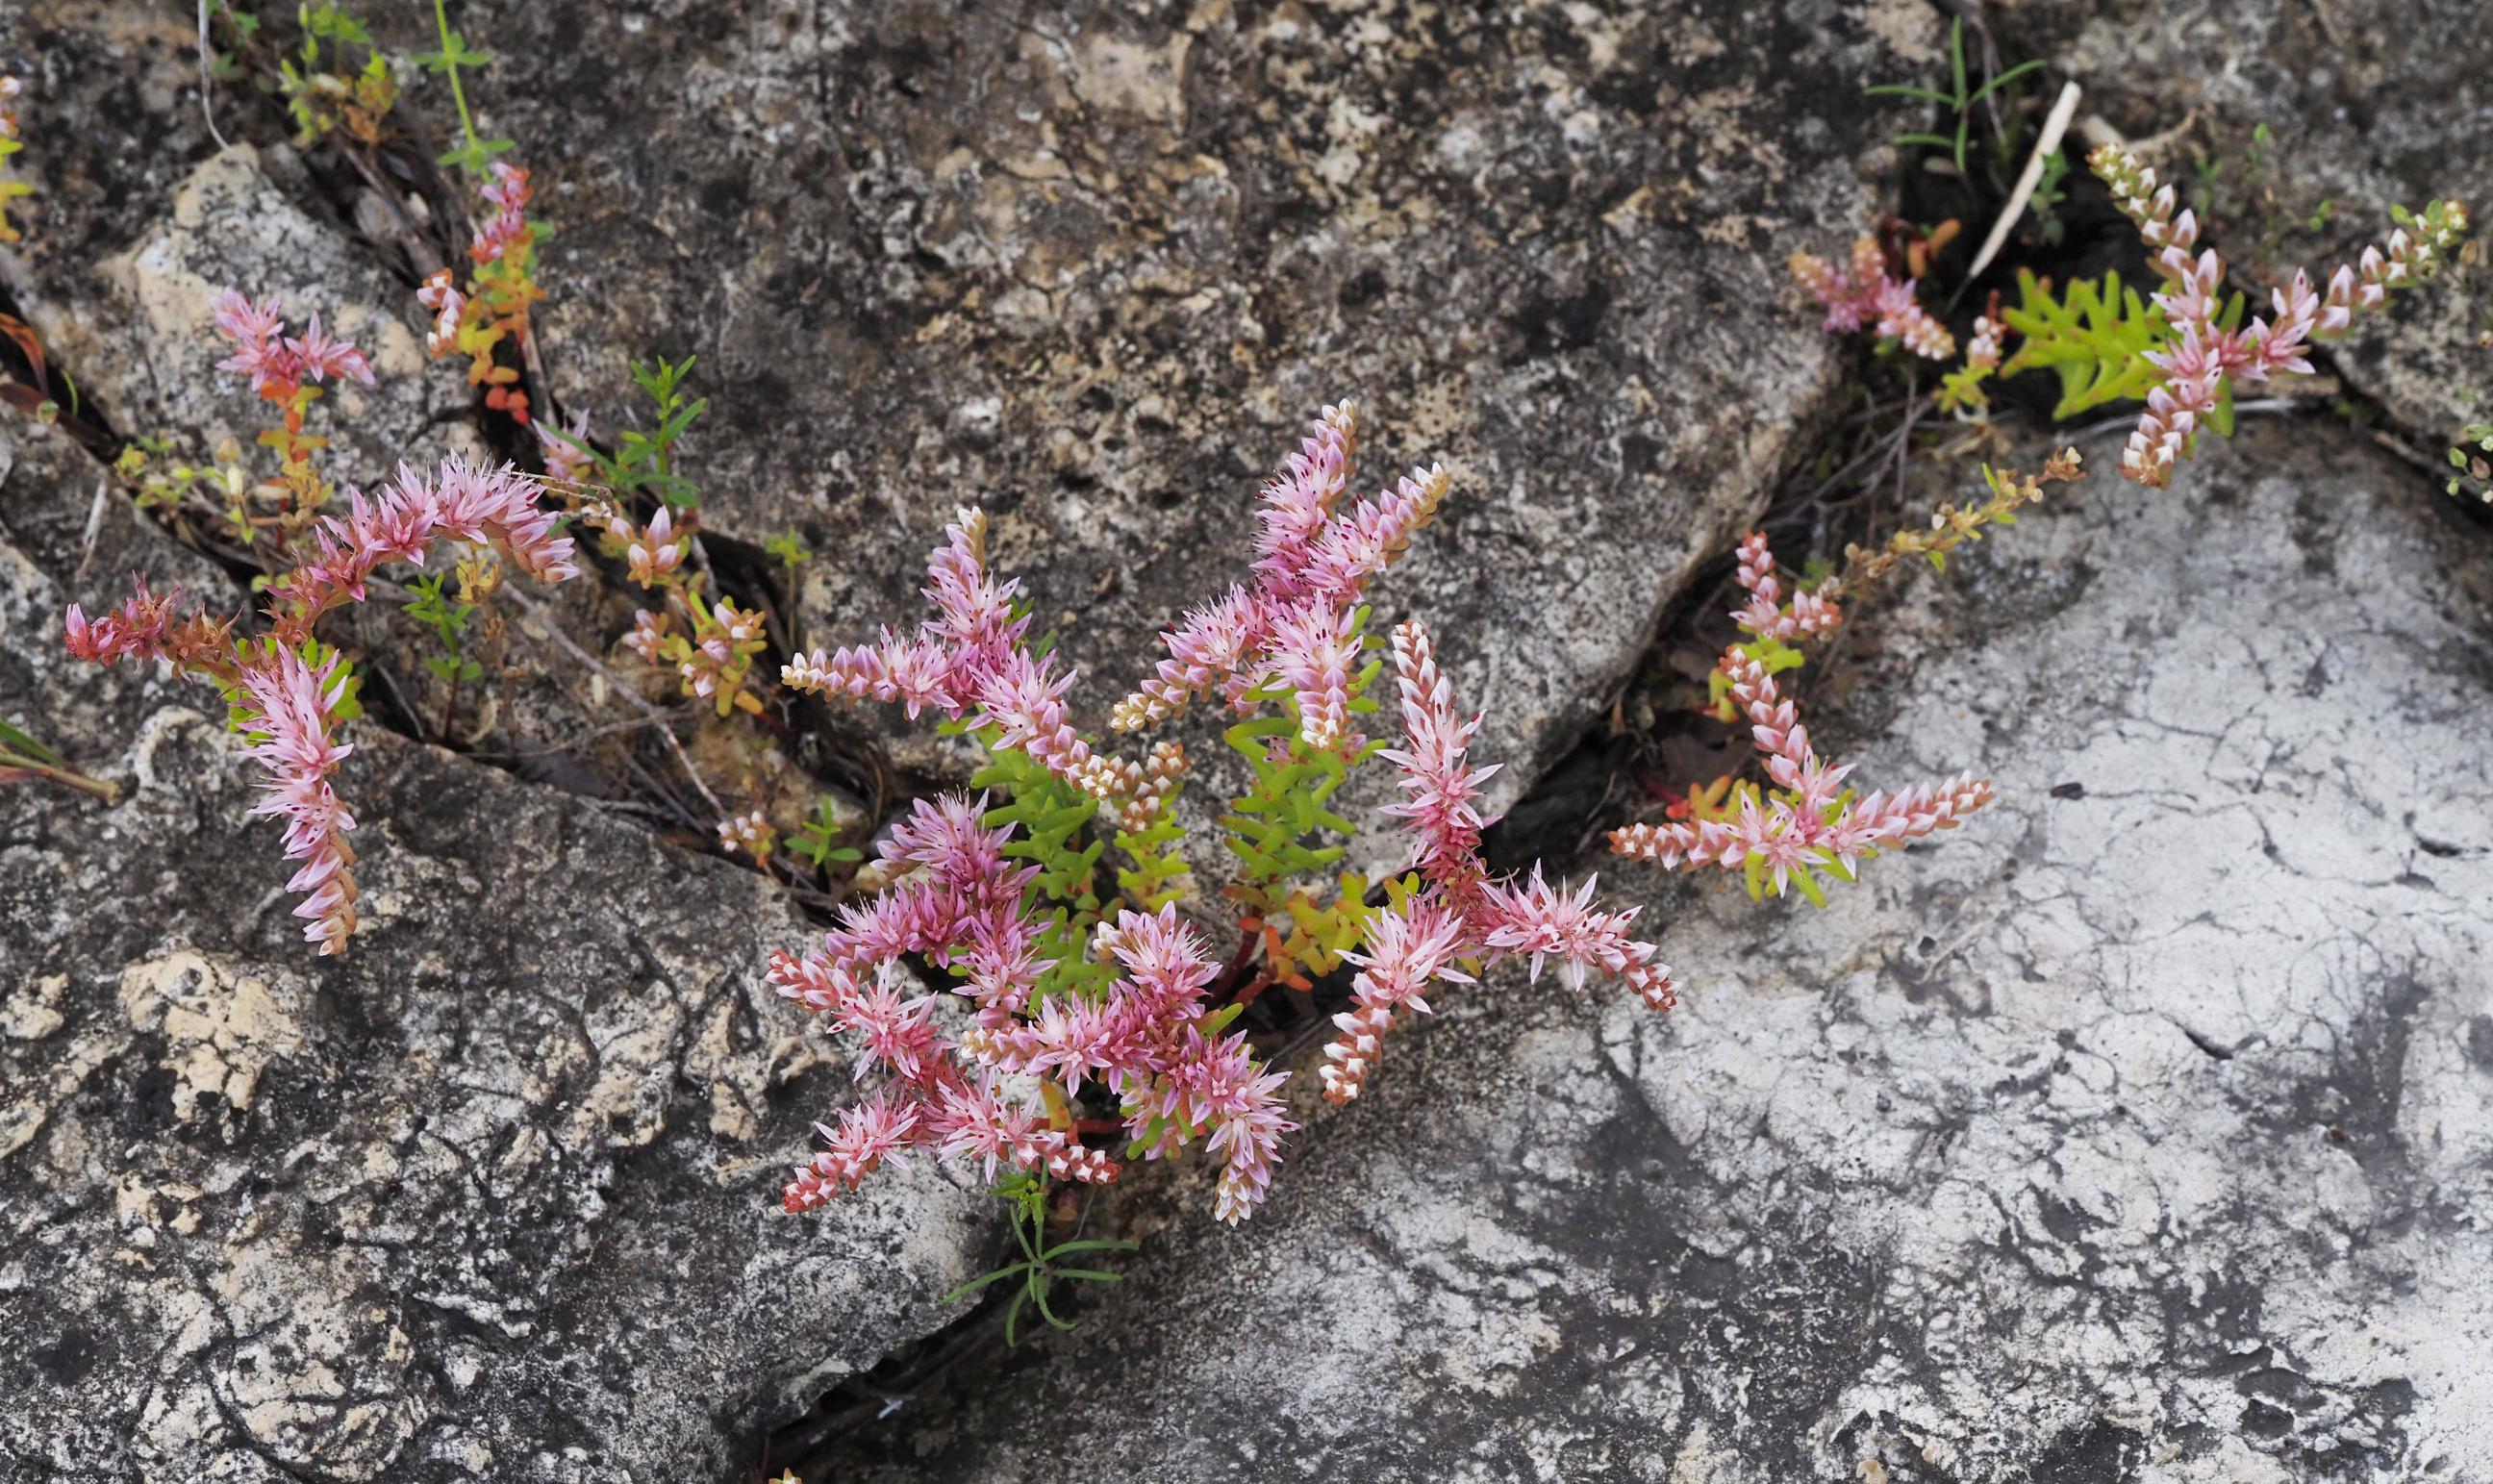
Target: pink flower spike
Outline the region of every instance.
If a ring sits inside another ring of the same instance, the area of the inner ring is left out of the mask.
[[[1412,863],[1456,898],[1467,900],[1482,872],[1477,859],[1484,823],[1475,805],[1484,784],[1502,765],[1471,770],[1467,764],[1468,742],[1482,723],[1482,716],[1457,717],[1451,684],[1438,669],[1427,629],[1416,622],[1404,622],[1394,631],[1393,646],[1405,746],[1381,753],[1404,772],[1397,786],[1410,797],[1380,811],[1406,821],[1414,835]]]
[[[343,682],[335,657],[313,671],[290,650],[280,649],[270,665],[242,670],[240,680],[249,709],[238,725],[255,742],[249,753],[270,772],[262,797],[250,812],[285,818],[285,855],[305,863],[286,889],[310,893],[294,912],[307,920],[306,936],[324,955],[341,952],[355,924],[355,884],[347,868],[355,858],[342,837],[355,826],[326,780],[352,748],[332,742],[329,734]]]
[[[2311,336],[2343,333],[2356,312],[2382,308],[2390,288],[2408,287],[2431,273],[2468,225],[2464,208],[2453,202],[2435,202],[2412,222],[2418,234],[2400,227],[2381,245],[2366,245],[2353,265],[2340,265],[2328,276],[2325,297],[2313,291],[2309,275],[2300,271],[2272,296],[2277,318],[2229,330],[2217,322],[2226,266],[2212,248],[2197,251],[2198,222],[2187,209],[2176,216],[2171,186],[2154,187],[2154,172],[2119,144],[2105,144],[2089,155],[2089,163],[2153,251],[2151,264],[2169,285],[2152,298],[2178,332],[2167,350],[2145,357],[2164,374],[2120,460],[2124,476],[2148,487],[2166,487],[2178,463],[2190,455],[2199,421],[2221,405],[2229,378],[2255,384],[2276,375],[2308,375],[2313,369],[2306,352]]]
[[[1817,754],[1794,705],[1765,666],[1736,644],[1717,661],[1727,699],[1746,722],[1769,781],[1781,792],[1770,798],[1751,783],[1739,783],[1728,818],[1628,826],[1610,833],[1610,848],[1617,855],[1657,862],[1667,869],[1701,866],[1757,871],[1751,882],[1783,894],[1797,881],[1806,894],[1817,892],[1811,868],[1827,865],[1849,879],[1859,859],[1880,845],[1899,845],[1950,826],[1990,799],[1988,784],[1967,776],[1891,800],[1877,793],[1845,805],[1842,786],[1853,770]],[[1752,535],[1740,551],[1740,580],[1753,601],[1733,616],[1752,632],[1771,632],[1764,621],[1778,592],[1772,556],[1761,535]],[[2150,399],[2149,414],[2173,440],[2185,437],[2194,412],[2160,387]],[[2130,458],[2169,457],[2162,442],[2145,445],[2134,434]],[[1510,933],[1510,946],[1522,946],[1529,933]],[[1829,604],[1827,626],[1837,618]]]

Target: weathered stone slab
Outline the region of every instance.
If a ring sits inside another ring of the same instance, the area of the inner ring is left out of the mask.
[[[2240,283],[2262,298],[2268,276],[2305,265],[2320,272],[2387,235],[2393,202],[2419,211],[2429,197],[2460,198],[2473,210],[2478,237],[2493,224],[2493,35],[2473,0],[2033,0],[1998,16],[2016,53],[2049,58],[2057,76],[2074,76],[2088,88],[2088,106],[2138,139],[2193,124],[2189,139],[2154,161],[2169,177],[2203,146],[2211,158],[2221,211],[2208,241],[2249,273]],[[2480,264],[2408,296],[2330,352],[2333,365],[2418,439],[2453,439],[2460,426],[2493,416],[2493,274]]]
[[[563,397],[613,413],[627,354],[698,352],[712,413],[687,454],[713,528],[751,540],[793,527],[817,550],[804,598],[808,644],[849,643],[919,619],[923,558],[955,505],[980,500],[998,515],[993,549],[1088,676],[1076,701],[1092,719],[1149,670],[1156,629],[1245,574],[1253,491],[1321,404],[1350,397],[1369,410],[1369,487],[1416,461],[1444,460],[1457,475],[1445,519],[1380,588],[1380,613],[1436,621],[1460,681],[1495,704],[1484,749],[1510,762],[1497,802],[1509,802],[1594,716],[1693,564],[1726,549],[1827,405],[1846,352],[1791,307],[1782,261],[1793,248],[1841,242],[1882,203],[1893,159],[1859,89],[1937,58],[1935,16],[1909,0],[1517,8],[1058,4],[1027,8],[669,1],[649,7],[473,5],[460,23],[501,58],[480,86],[487,131],[517,139],[551,221],[546,352]],[[920,731],[876,716],[904,762],[942,766]],[[422,16],[390,17],[412,47]]]
[[[900,1416],[840,1477],[1013,1479],[1043,1446],[1053,1471],[1184,1480],[1304,1477],[2242,1481],[2466,1476],[2493,1448],[2493,771],[2481,742],[2493,579],[2481,542],[2418,476],[2366,446],[2273,424],[2249,428],[2164,495],[2097,475],[1877,621],[1880,651],[1814,729],[1877,782],[1979,764],[1997,777],[1999,804],[1937,845],[1881,863],[1823,913],[1606,868],[1604,886],[1647,894],[1691,985],[1679,1012],[1656,1018],[1620,994],[1497,982],[1433,998],[1441,1013],[1390,1048],[1366,1099],[1298,1139],[1264,1213],[1237,1233],[1176,1223],[1084,1310],[1082,1331],[951,1388],[966,1405]]]
[[[823,1219],[779,1213],[776,1171],[809,1145],[808,1117],[844,1097],[847,1075],[760,982],[763,958],[807,929],[758,875],[665,848],[641,826],[362,724],[341,786],[359,815],[366,924],[344,959],[314,959],[287,913],[274,826],[245,819],[256,779],[203,686],[74,663],[61,649],[61,605],[114,596],[132,569],[215,591],[225,579],[112,500],[81,569],[95,467],[65,440],[0,423],[0,711],[123,791],[112,807],[31,784],[0,788],[0,1477],[263,1480],[673,1479],[724,1476],[761,1420],[800,1408],[836,1377],[942,1323],[935,1297],[981,1267],[993,1233],[990,1203],[925,1168],[897,1173]]]

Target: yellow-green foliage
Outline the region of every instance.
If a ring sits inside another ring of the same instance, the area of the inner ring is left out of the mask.
[[[1118,976],[1117,966],[1094,957],[1090,948],[1096,924],[1119,910],[1154,911],[1181,894],[1185,864],[1168,850],[1182,833],[1173,817],[1174,789],[1152,825],[1143,831],[1102,833],[1098,800],[1055,775],[1022,751],[998,745],[1003,729],[991,725],[976,734],[989,760],[971,781],[1005,801],[984,815],[986,825],[1016,827],[1004,855],[1038,866],[1031,888],[1046,925],[1039,938],[1038,955],[1054,964],[1038,981],[1039,998],[1065,991],[1099,999]],[[1100,861],[1112,844],[1129,864],[1114,868],[1116,891],[1102,893],[1098,882]],[[958,723],[946,723],[943,730],[958,733]]]
[[[1344,852],[1340,844],[1314,844],[1320,831],[1344,839],[1354,827],[1328,805],[1353,767],[1385,745],[1372,740],[1351,757],[1310,747],[1302,740],[1299,707],[1287,686],[1274,685],[1253,693],[1249,700],[1277,705],[1278,712],[1232,725],[1223,736],[1253,771],[1253,783],[1221,819],[1225,845],[1241,861],[1241,875],[1226,891],[1248,911],[1249,928],[1263,935],[1268,972],[1275,981],[1300,987],[1339,966],[1342,954],[1360,943],[1370,910],[1365,901],[1368,881],[1354,872],[1337,876],[1330,900],[1295,883],[1330,873]],[[1365,692],[1382,671],[1383,659],[1370,659],[1352,677],[1348,687],[1351,715],[1373,716],[1379,706]],[[1363,628],[1367,611],[1362,608],[1354,623]]]
[[[2110,270],[2100,280],[2073,279],[2057,296],[2050,283],[2021,269],[2019,275],[2020,305],[2001,309],[2003,323],[2024,338],[2019,350],[1998,369],[2002,377],[2048,368],[2059,378],[2061,394],[2052,416],[2063,420],[2114,401],[2143,401],[2163,378],[2146,355],[2165,348],[2174,334],[2163,311]],[[2231,382],[2226,383],[2209,423],[2220,436],[2230,436],[2232,425]],[[2233,294],[2216,323],[2227,330],[2238,325],[2245,306],[2242,294]]]

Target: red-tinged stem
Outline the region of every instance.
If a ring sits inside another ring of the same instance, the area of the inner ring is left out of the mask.
[[[113,783],[62,768],[45,764],[0,747],[0,782],[21,781],[28,778],[42,778],[85,792],[108,804],[117,802],[118,788]]]
[[[1263,923],[1259,917],[1249,916],[1241,920],[1241,940],[1230,960],[1207,991],[1207,1003],[1216,1003],[1245,977],[1256,949],[1262,941]]]

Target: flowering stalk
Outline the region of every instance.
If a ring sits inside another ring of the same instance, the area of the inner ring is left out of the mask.
[[[1981,469],[1992,498],[1981,504],[1962,508],[1946,502],[1935,509],[1928,530],[1903,529],[1875,552],[1855,544],[1847,545],[1845,566],[1815,589],[1815,596],[1828,600],[1854,594],[1885,577],[1901,561],[1917,559],[1929,561],[1935,570],[1944,571],[1948,554],[1964,543],[1980,539],[1982,527],[2016,524],[2015,511],[2043,500],[2045,483],[2075,481],[2083,477],[2082,456],[2072,447],[2049,458],[2038,475],[2020,476],[1986,466]]]
[[[1156,808],[1148,765],[1100,755],[1072,726],[1063,699],[1075,678],[1049,654],[1033,656],[1025,642],[1030,618],[1015,602],[1019,582],[991,580],[985,562],[986,515],[965,507],[946,530],[946,545],[930,556],[928,597],[939,615],[909,639],[886,629],[877,643],[806,653],[783,667],[782,683],[803,693],[859,701],[869,698],[901,705],[912,718],[930,707],[976,731],[993,731],[989,747],[1016,750],[1099,802],[1116,808],[1130,828],[1147,828]]]
[[[1740,779],[1730,786],[1728,803],[1693,820],[1631,825],[1609,835],[1613,854],[1659,862],[1667,868],[1702,864],[1742,871],[1753,898],[1770,883],[1779,897],[1792,885],[1814,903],[1825,904],[1814,871],[1827,868],[1846,881],[1857,879],[1857,863],[1952,826],[1991,799],[1989,782],[1965,774],[1893,795],[1876,791],[1864,798],[1842,786],[1852,767],[1835,765],[1816,751],[1790,699],[1783,696],[1773,676],[1801,662],[1785,640],[1828,634],[1842,621],[1841,610],[1821,592],[1795,591],[1787,604],[1765,538],[1754,532],[1742,544],[1737,577],[1749,599],[1732,617],[1752,642],[1730,646],[1717,664],[1716,683],[1734,714],[1747,720],[1772,788]]]
[[[1356,409],[1345,404],[1325,409],[1307,440],[1262,492],[1254,580],[1189,614],[1179,626],[1160,635],[1169,657],[1158,662],[1155,675],[1114,709],[1110,727],[1123,733],[1164,721],[1217,685],[1233,709],[1248,712],[1266,687],[1285,687],[1296,705],[1301,738],[1309,748],[1350,757],[1365,743],[1349,727],[1352,680],[1361,652],[1356,606],[1369,579],[1407,549],[1409,538],[1431,520],[1450,484],[1442,467],[1415,468],[1392,488],[1337,514],[1346,492],[1356,435]]]
[[[1411,862],[1422,883],[1372,922],[1362,951],[1343,955],[1361,969],[1353,982],[1353,1009],[1335,1017],[1338,1033],[1326,1049],[1321,1077],[1326,1100],[1341,1105],[1359,1097],[1378,1062],[1382,1040],[1398,1010],[1427,1013],[1424,992],[1434,981],[1473,982],[1457,964],[1491,962],[1509,955],[1527,956],[1535,980],[1548,958],[1562,961],[1577,987],[1592,968],[1625,981],[1658,1012],[1675,1005],[1676,985],[1651,945],[1627,935],[1638,908],[1607,913],[1593,906],[1597,876],[1573,893],[1549,886],[1537,863],[1526,876],[1490,874],[1481,857],[1480,787],[1501,765],[1474,768],[1467,761],[1468,744],[1483,717],[1457,715],[1451,683],[1437,667],[1428,631],[1418,622],[1404,622],[1392,634],[1403,745],[1380,754],[1401,768],[1404,799],[1384,811],[1401,818],[1414,840]]]
[[[523,426],[530,422],[530,405],[520,368],[498,362],[496,351],[506,339],[523,355],[526,351],[531,307],[545,296],[533,278],[534,248],[540,229],[524,215],[531,194],[529,171],[496,160],[481,195],[494,211],[474,232],[467,251],[473,266],[465,291],[455,286],[451,268],[439,268],[418,290],[419,301],[436,313],[427,340],[428,352],[436,359],[459,353],[469,357],[468,382],[486,387],[487,406],[503,411]]]
[[[2467,228],[2467,213],[2459,202],[2433,200],[2419,218],[2396,209],[2397,227],[2383,246],[2367,245],[2354,263],[2338,265],[2316,291],[2308,274],[2298,268],[2288,286],[2272,289],[2273,320],[2256,318],[2243,329],[2220,296],[2227,267],[2212,248],[2192,256],[2200,231],[2194,213],[2177,206],[2174,189],[2123,147],[2107,143],[2089,155],[2089,164],[2155,256],[2150,261],[2167,286],[2152,300],[2178,333],[2165,348],[2144,355],[2162,375],[2122,455],[2122,473],[2134,481],[2157,489],[2168,485],[2176,463],[2189,456],[2199,424],[2218,413],[2231,380],[2257,385],[2274,375],[2311,373],[2307,353],[2313,339],[2346,332],[2356,313],[2381,309],[2391,289],[2412,287],[2434,274]]]
[[[273,301],[256,303],[229,287],[212,300],[216,329],[232,351],[217,368],[245,379],[255,395],[279,409],[283,425],[260,432],[257,442],[278,451],[282,460],[282,487],[290,494],[289,526],[324,504],[331,490],[311,463],[311,453],[327,444],[327,439],[304,434],[306,412],[321,393],[317,384],[331,377],[375,384],[367,359],[352,344],[327,336],[315,310],[302,336],[288,337]]]
[[[318,619],[338,607],[363,601],[375,569],[395,560],[420,565],[442,540],[491,543],[518,569],[549,583],[574,577],[573,543],[554,531],[555,514],[534,504],[534,487],[513,468],[478,469],[454,454],[428,479],[403,465],[395,481],[371,497],[350,489],[346,515],[322,517],[298,549],[298,565],[271,587],[270,632],[258,640],[236,640],[231,616],[215,621],[189,611],[178,591],[159,597],[137,579],[130,600],[91,620],[74,603],[66,612],[67,648],[79,658],[109,665],[125,657],[157,659],[218,683],[233,709],[233,723],[269,774],[264,797],[252,812],[285,818],[285,854],[303,863],[286,890],[308,894],[294,910],[322,954],[342,952],[354,926],[353,853],[344,837],[355,825],[327,781],[352,748],[332,740],[336,725],[348,716],[348,676],[342,659],[312,637]]]
[[[1850,334],[1869,324],[1879,337],[1900,339],[1909,350],[1926,359],[1945,360],[1954,354],[1954,339],[1947,329],[1921,308],[1914,294],[1917,280],[1894,278],[1876,236],[1864,234],[1852,245],[1847,270],[1807,252],[1794,252],[1787,263],[1794,278],[1825,311],[1823,326],[1829,333]]]

